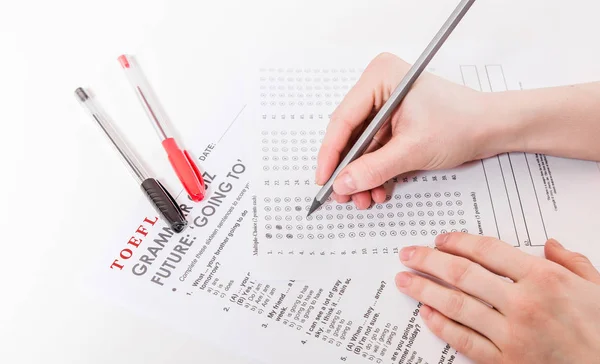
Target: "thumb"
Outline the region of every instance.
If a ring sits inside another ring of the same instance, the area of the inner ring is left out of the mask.
[[[587,257],[579,253],[573,252],[566,249],[554,239],[550,239],[546,242],[545,249],[545,254],[546,258],[566,268],[572,272],[585,279],[597,284],[600,284],[600,273],[596,270]]]
[[[414,164],[415,158],[408,155],[408,148],[401,143],[401,140],[391,140],[380,148],[370,153],[365,154],[349,164],[338,176],[334,182],[333,186],[334,192],[340,195],[348,195],[363,191],[369,190],[382,185],[388,180],[400,174],[410,170],[409,161],[411,165]]]

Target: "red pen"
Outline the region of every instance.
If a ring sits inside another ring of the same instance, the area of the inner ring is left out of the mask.
[[[125,71],[127,77],[161,140],[162,145],[166,152],[173,168],[187,193],[192,200],[197,202],[202,200],[205,195],[205,183],[199,170],[187,151],[180,148],[170,132],[167,130],[166,116],[159,106],[150,90],[150,86],[143,76],[140,68],[132,57],[127,55],[122,55],[117,58]]]

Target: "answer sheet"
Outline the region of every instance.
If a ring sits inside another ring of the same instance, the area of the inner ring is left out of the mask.
[[[314,182],[317,156],[331,113],[360,76],[362,69],[357,67],[279,67],[261,68],[254,86],[253,111],[244,115],[253,119],[254,142],[249,144],[253,158],[253,182],[257,215],[255,252],[259,257],[260,272],[271,278],[308,278],[331,274],[364,274],[360,268],[395,270],[399,249],[407,245],[431,245],[438,234],[457,231],[496,237],[532,254],[543,254],[543,246],[549,237],[563,241],[582,253],[597,257],[594,217],[600,204],[600,170],[595,162],[561,159],[538,154],[511,153],[468,163],[455,169],[413,173],[400,176],[386,183],[387,201],[381,204],[373,204],[368,210],[358,210],[352,203],[340,204],[330,199],[309,217],[307,212],[320,187]],[[519,89],[521,82],[508,78],[500,64],[487,65],[457,65],[436,71],[443,77],[481,91],[493,92]]]
[[[107,243],[106,255],[98,258],[90,288],[101,295],[140,313],[228,350],[232,350],[264,363],[468,363],[466,359],[427,330],[419,316],[420,304],[396,290],[392,275],[366,275],[360,279],[350,276],[326,277],[316,280],[260,280],[255,277],[251,251],[255,213],[253,209],[248,163],[240,145],[246,134],[238,118],[218,121],[229,127],[218,143],[191,147],[192,155],[204,155],[200,164],[208,189],[205,200],[196,204],[182,194],[176,198],[185,212],[190,225],[184,232],[177,234],[167,228],[145,201],[124,226],[123,232]]]
[[[224,130],[216,144],[198,138],[198,144],[189,146],[192,154],[203,156],[199,164],[208,187],[206,199],[199,203],[192,202],[183,194],[175,194],[191,225],[182,233],[175,234],[159,219],[150,205],[140,196],[141,204],[114,239],[106,241],[106,255],[95,258],[92,281],[86,281],[87,288],[132,310],[221,347],[263,363],[436,363],[445,364],[470,362],[426,329],[419,315],[420,304],[397,291],[394,282],[394,274],[405,269],[399,262],[389,235],[362,241],[361,254],[341,254],[295,255],[263,254],[263,244],[273,244],[260,236],[267,231],[260,224],[279,220],[265,220],[259,197],[263,188],[250,181],[254,165],[245,149],[248,144],[249,106],[242,102],[214,117],[215,126]],[[422,189],[402,190],[392,206],[365,212],[362,221],[369,223],[368,213],[404,212],[405,229],[411,237],[410,221],[417,219],[419,211],[434,211],[436,226],[427,228],[428,234],[421,241],[430,243],[433,229],[440,231],[439,222],[447,218],[446,229],[461,225],[460,218],[466,219],[465,229],[479,229],[472,222],[472,190],[476,193],[477,201],[485,201],[485,189],[475,186],[465,189],[466,179],[478,178],[475,164],[452,173],[431,174],[426,181],[397,181],[398,186],[427,185]],[[263,196],[273,199],[272,211],[282,215],[281,221],[299,206],[303,209],[307,201],[295,201],[302,193],[287,194],[272,186],[271,195]],[[590,193],[582,179],[596,176],[587,170],[590,165],[582,162],[576,170],[571,162],[547,159],[553,169],[573,168],[572,181],[578,184],[582,194]],[[568,200],[569,192],[555,182],[554,197],[558,206],[570,209],[582,199]],[[318,277],[302,278],[305,270],[314,268],[326,273]],[[310,140],[312,130],[316,140],[319,129],[295,128],[308,133],[297,138]],[[574,249],[585,247],[570,239],[562,239],[566,246]],[[583,211],[595,200],[591,193],[585,203],[578,207]],[[520,236],[514,243],[522,247],[533,245],[533,240],[522,242]],[[288,270],[282,269],[283,256],[295,267]],[[348,214],[359,214],[343,206],[344,220]],[[398,247],[408,242],[397,233]],[[492,174],[493,167],[484,161],[486,173]],[[516,157],[502,156],[510,163],[517,164]],[[512,230],[498,224],[498,231],[508,233]],[[298,234],[298,230],[285,227],[280,230]],[[339,243],[323,239],[324,247]],[[377,225],[387,217],[373,216]],[[479,214],[489,213],[483,202]],[[495,228],[485,219],[485,229]],[[344,269],[345,262],[353,262],[354,266]],[[433,184],[433,176],[438,176],[438,185]],[[488,175],[487,182],[499,178]],[[438,217],[437,211],[444,211],[446,215]],[[503,167],[504,159],[495,162]],[[451,218],[459,225],[450,225]],[[277,196],[284,201],[275,203]],[[494,211],[501,208],[494,203]],[[412,210],[417,216],[408,216]]]

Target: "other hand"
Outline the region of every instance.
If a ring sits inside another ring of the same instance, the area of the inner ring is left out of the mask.
[[[400,258],[405,266],[437,278],[449,284],[450,289],[420,275],[402,271],[396,277],[396,285],[400,291],[423,303],[419,313],[429,329],[453,348],[476,362],[489,363],[600,363],[600,274],[583,255],[565,250],[559,243],[551,239],[545,245],[545,259],[527,254],[497,239],[460,233],[452,233],[436,237],[437,250],[425,247],[406,247],[400,253]]]

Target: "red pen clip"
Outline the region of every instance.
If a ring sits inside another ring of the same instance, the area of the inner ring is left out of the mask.
[[[175,140],[167,130],[166,116],[152,94],[148,83],[143,76],[141,70],[130,56],[121,55],[118,59],[146,112],[161,140],[161,142],[168,156],[170,162],[181,183],[191,199],[196,202],[203,200],[206,192],[205,183],[199,170],[187,151],[180,148]]]

